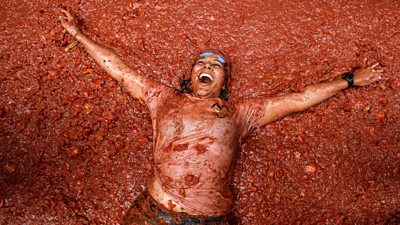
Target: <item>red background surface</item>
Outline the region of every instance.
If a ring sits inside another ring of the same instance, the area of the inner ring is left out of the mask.
[[[142,74],[177,88],[180,77],[187,71],[198,48],[209,47],[225,49],[234,59],[234,79],[231,98],[248,97],[267,97],[301,90],[307,85],[332,79],[355,66],[366,66],[378,61],[385,70],[385,79],[368,87],[348,89],[317,106],[274,123],[251,135],[242,149],[235,172],[233,186],[236,197],[233,211],[241,224],[268,224],[319,223],[332,224],[399,223],[400,219],[400,74],[400,1],[275,1],[268,3],[261,1],[63,1],[27,1],[16,0],[0,2],[0,224],[117,224],[132,202],[145,188],[146,180],[151,172],[152,131],[147,109],[134,100],[93,61],[80,45],[67,52],[63,49],[74,40],[64,32],[57,18],[61,8],[69,9],[81,19],[85,34],[120,55],[124,61]]]

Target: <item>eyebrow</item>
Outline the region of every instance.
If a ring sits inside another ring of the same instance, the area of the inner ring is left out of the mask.
[[[210,59],[215,63],[216,62],[220,64],[222,66],[224,66],[223,62],[222,64],[218,59]],[[199,59],[195,62],[199,62],[198,61],[205,58],[207,56],[201,56],[203,57],[199,57]]]

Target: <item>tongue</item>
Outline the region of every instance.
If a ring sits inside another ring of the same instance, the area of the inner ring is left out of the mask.
[[[201,83],[210,84],[212,81],[213,80],[206,76],[201,76],[200,75],[199,80]]]

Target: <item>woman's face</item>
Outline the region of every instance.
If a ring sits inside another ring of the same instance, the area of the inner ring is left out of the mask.
[[[191,87],[193,91],[193,96],[201,98],[219,98],[222,88],[224,84],[225,74],[224,65],[220,62],[215,54],[212,54],[207,56],[201,57],[196,61],[192,69],[191,80]]]

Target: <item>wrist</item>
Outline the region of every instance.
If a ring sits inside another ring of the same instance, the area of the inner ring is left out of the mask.
[[[353,87],[354,85],[354,73],[350,71],[348,72],[346,72],[342,74],[341,79],[342,79],[346,81],[347,81],[348,85],[348,87]]]
[[[84,35],[83,34],[79,29],[74,36],[73,34],[73,37],[79,41],[81,41],[81,39],[82,39]]]

